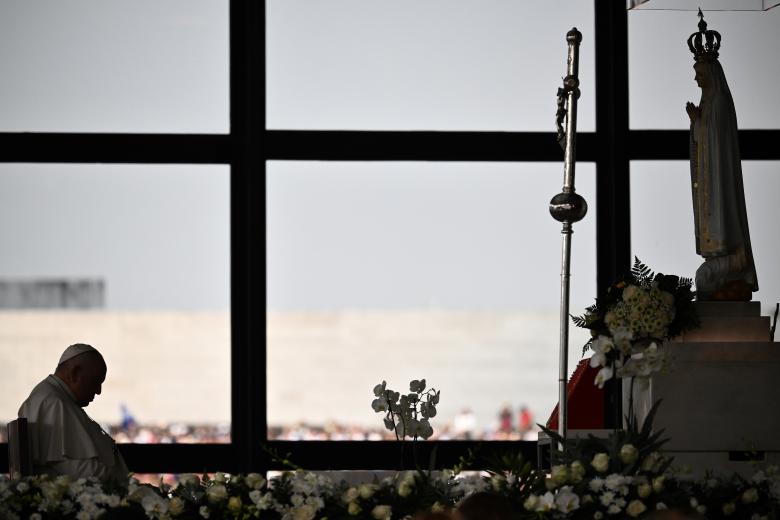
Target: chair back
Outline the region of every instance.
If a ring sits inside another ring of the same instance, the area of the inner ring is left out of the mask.
[[[33,467],[32,450],[29,433],[29,426],[26,418],[19,418],[7,424],[8,431],[9,471],[10,475],[18,474],[22,476],[33,475]]]

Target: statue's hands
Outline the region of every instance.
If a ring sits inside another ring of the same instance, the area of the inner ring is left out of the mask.
[[[695,105],[691,102],[687,102],[686,107],[686,111],[689,117],[692,123],[700,114],[701,108]]]

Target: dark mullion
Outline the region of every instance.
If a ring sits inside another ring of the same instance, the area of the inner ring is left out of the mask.
[[[629,155],[632,160],[689,160],[689,130],[630,130],[629,135]],[[750,130],[739,130],[740,150],[742,160],[780,160],[780,147],[776,146],[780,139],[780,130]]]
[[[597,144],[596,179],[597,287],[599,291],[605,290],[618,276],[627,272],[631,264],[630,235],[630,201],[628,138],[628,63],[627,12],[624,2],[609,0],[594,0],[595,13],[596,123]],[[605,428],[619,427],[622,422],[621,402],[623,389],[615,378],[607,387],[605,393]]]
[[[260,442],[265,439],[267,429],[266,412],[265,303],[265,188],[263,136],[265,121],[264,2],[230,0],[231,86],[230,94],[232,151],[231,174],[231,292],[232,310],[231,403],[233,444],[236,448],[237,468],[241,471],[257,470],[261,461]]]
[[[240,458],[235,456],[235,448],[229,444],[195,444],[191,445],[183,444],[120,444],[118,447],[128,465],[128,469],[134,473],[198,473],[222,471],[227,472],[236,472],[241,470],[239,463]]]
[[[266,159],[273,160],[413,161],[562,161],[563,155],[553,132],[501,132],[411,131],[343,131],[268,130],[265,134]],[[582,161],[595,161],[595,136],[591,133],[580,133],[578,137],[578,159]]]
[[[0,133],[0,162],[49,163],[172,163],[195,164],[226,164],[230,162],[230,139],[228,135],[146,134],[71,134],[49,133]]]
[[[452,468],[471,450],[476,456],[477,463],[484,467],[485,460],[498,453],[521,453],[525,459],[535,466],[537,445],[536,441],[431,441],[417,442],[415,449],[411,441],[405,441],[402,460],[401,443],[394,441],[270,441],[267,446],[275,452],[282,454],[291,462],[308,470],[393,470],[422,468],[427,469],[432,465],[437,469]],[[269,469],[287,469],[279,461],[268,458],[264,465]]]
[[[133,473],[161,473],[246,472],[254,469],[269,470],[291,469],[281,461],[272,459],[265,451],[258,456],[257,467],[251,468],[247,466],[245,447],[234,444],[121,444],[117,446]],[[290,462],[307,470],[397,470],[402,467],[401,446],[398,442],[382,441],[269,441],[265,444],[270,450],[287,458]],[[428,468],[435,448],[436,452],[433,460],[436,468],[452,468],[470,450],[477,455],[478,463],[496,452],[519,452],[534,465],[536,461],[536,442],[532,441],[429,441],[417,443],[417,463],[422,468]],[[405,442],[403,454],[403,468],[412,470],[415,466],[415,457],[411,442]],[[0,446],[0,473],[8,473],[8,446],[3,442]]]
[[[460,161],[517,162],[562,161],[562,153],[551,133],[535,132],[444,132],[422,131],[344,131],[269,130],[262,132],[264,155],[268,160]],[[150,134],[68,134],[46,133],[0,133],[0,162],[55,163],[230,164],[231,155],[231,137],[226,135]],[[688,130],[630,130],[628,134],[627,155],[632,160],[688,160]],[[780,147],[774,146],[780,138],[780,130],[749,129],[739,131],[741,154],[743,160],[780,160]],[[582,131],[578,136],[578,161],[594,162],[598,151],[596,134]]]

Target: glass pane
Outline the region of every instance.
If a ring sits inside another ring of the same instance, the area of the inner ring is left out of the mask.
[[[0,420],[12,420],[34,385],[53,372],[62,351],[71,343],[84,342],[94,345],[105,357],[109,371],[101,393],[85,410],[120,442],[229,442],[230,400],[229,237],[229,168],[224,166],[160,165],[60,165],[0,164],[0,239],[5,251],[0,257],[0,347]]]
[[[143,0],[123,1],[81,0],[77,3],[49,0],[0,2],[0,67],[3,79],[0,83],[0,131],[71,132],[226,133],[229,128],[228,0]]]
[[[703,260],[696,254],[689,166],[688,161],[659,161],[655,162],[633,162],[631,166],[632,242],[633,254],[657,270],[692,277]],[[770,315],[774,312],[775,303],[780,301],[780,278],[776,270],[776,259],[780,253],[775,223],[780,217],[780,211],[776,203],[776,196],[780,191],[780,162],[742,161],[742,170],[751,242],[760,290],[753,294],[753,301],[761,301],[763,314]]]
[[[529,2],[498,0],[486,5],[478,0],[454,0],[374,2],[347,0],[334,3],[308,0],[268,0],[267,5],[267,127],[274,129],[460,130],[553,131],[556,93],[566,72],[566,33],[575,25],[583,34],[580,71],[582,95],[578,122],[580,130],[591,131],[595,128],[594,103],[594,22],[592,2],[556,0]]]
[[[688,129],[689,121],[685,108],[687,100],[699,104],[701,93],[694,80],[693,57],[688,49],[686,39],[697,30],[698,16],[694,11],[655,11],[633,10],[628,13],[629,33],[630,127],[637,129]],[[780,105],[772,101],[776,96],[776,86],[780,78],[780,63],[775,56],[775,50],[780,44],[780,33],[776,29],[780,21],[780,10],[775,9],[765,12],[705,12],[708,28],[721,32],[722,40],[719,60],[723,67],[734,102],[740,128],[776,128],[780,119]]]
[[[546,421],[557,401],[561,226],[548,215],[548,200],[562,189],[562,166],[548,163],[413,163],[269,162],[267,175],[268,381],[269,437],[292,439],[378,439],[385,435],[381,416],[371,409],[373,386],[385,379],[391,389],[406,392],[410,380],[422,378],[441,392],[439,411],[432,424],[438,438],[520,438],[518,411],[525,404],[533,415],[532,424]],[[595,211],[575,226],[573,241],[572,313],[591,303],[595,293]],[[593,164],[581,164],[578,177],[579,192],[594,206],[595,177]],[[587,334],[581,329],[572,329],[570,366],[574,369]],[[503,433],[497,417],[504,403],[512,415]]]

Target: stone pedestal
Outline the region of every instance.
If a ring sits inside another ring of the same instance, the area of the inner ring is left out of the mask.
[[[680,464],[689,464],[698,474],[708,469],[720,472],[737,472],[748,475],[755,471],[755,461],[780,462],[780,343],[770,342],[770,318],[760,316],[759,302],[706,302],[697,304],[703,326],[666,345],[672,362],[669,372],[654,375],[646,386],[636,381],[634,391],[634,407],[638,417],[643,418],[653,403],[660,399],[662,403],[654,421],[655,429],[665,429],[664,437],[671,439],[664,448]],[[629,380],[624,383],[624,409],[628,410]]]

